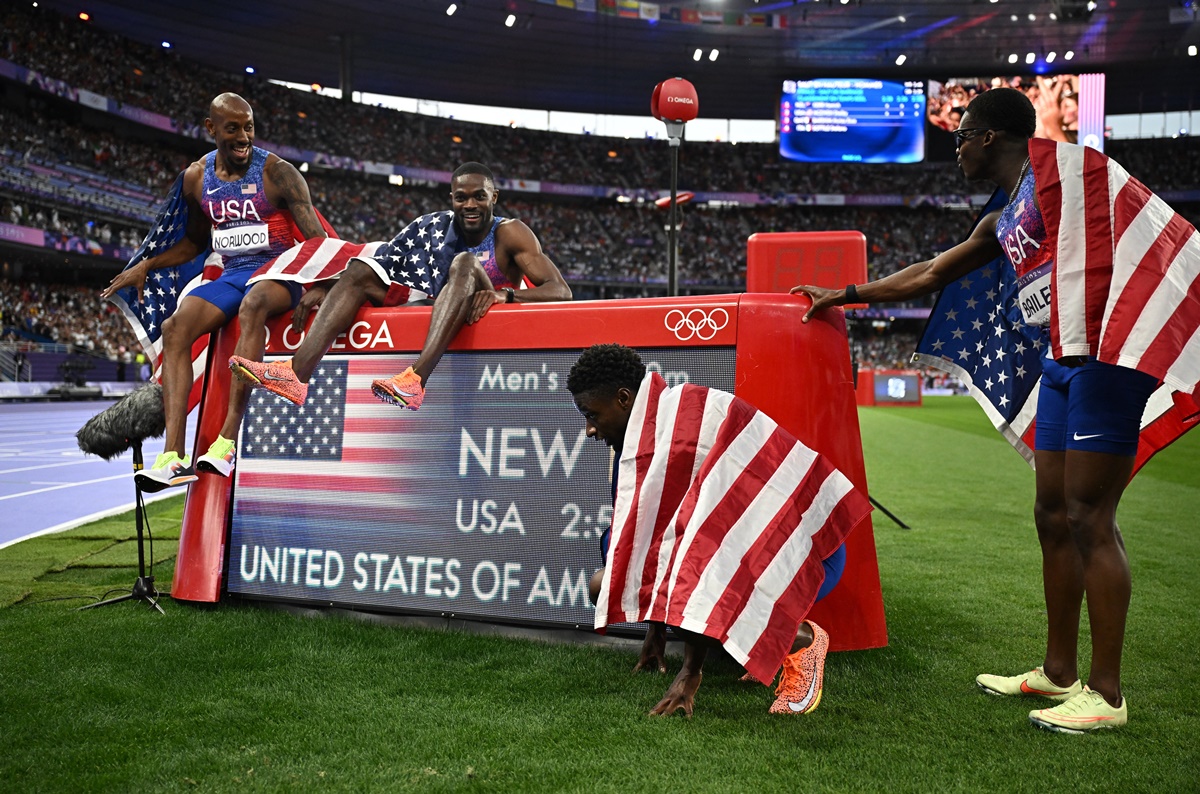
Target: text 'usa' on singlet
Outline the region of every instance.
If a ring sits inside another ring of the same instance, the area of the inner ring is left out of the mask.
[[[996,225],[996,236],[1006,256],[1016,271],[1019,303],[1025,324],[1044,327],[1049,324],[1051,297],[1051,274],[1054,266],[1053,251],[1046,244],[1046,232],[1042,215],[1035,202],[1036,186],[1033,171],[1026,166],[1022,177],[1015,190],[1015,194],[1003,209]]]
[[[252,146],[251,162],[245,174],[237,182],[220,181],[215,172],[216,151],[206,155],[200,205],[212,225],[211,240],[213,251],[221,255],[226,272],[247,269],[256,269],[293,246],[291,214],[276,207],[266,199],[263,168],[270,152]]]

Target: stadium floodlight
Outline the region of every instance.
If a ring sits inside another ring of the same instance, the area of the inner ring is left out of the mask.
[[[696,48],[693,54],[693,60],[697,62],[700,61],[703,55],[703,52],[701,48]]]
[[[446,16],[453,16],[457,9],[457,4],[451,3],[446,10]]]
[[[1033,64],[1036,60],[1036,53],[1030,52],[1026,54],[1025,61],[1026,64]]]
[[[1008,58],[1008,63],[1013,64],[1017,63],[1020,57],[1015,53],[1011,53]]]
[[[255,68],[251,66],[246,66],[244,71],[248,74],[254,74],[255,72]]]
[[[1068,61],[1073,59],[1074,55],[1074,50],[1068,50],[1064,55],[1064,59]]]
[[[710,62],[715,62],[717,59],[720,51],[714,48],[709,52],[709,58]]]
[[[1056,58],[1056,51],[1050,51],[1046,56],[1046,63],[1048,64],[1053,63]]]
[[[509,14],[504,22],[505,26],[510,28],[513,27],[516,21],[516,14]]]
[[[1198,50],[1197,45],[1193,44],[1194,45],[1189,45],[1187,52],[1188,55],[1193,57],[1197,56]]]
[[[896,58],[895,63],[898,66],[903,65],[906,60],[906,55],[902,53]]]
[[[165,40],[161,42],[161,46],[165,49],[170,49],[172,44],[168,41]]]

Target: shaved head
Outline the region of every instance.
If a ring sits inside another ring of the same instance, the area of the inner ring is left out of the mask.
[[[219,117],[224,118],[232,114],[243,113],[253,115],[252,107],[240,96],[231,92],[226,92],[215,97],[210,104],[208,115],[210,119]]]

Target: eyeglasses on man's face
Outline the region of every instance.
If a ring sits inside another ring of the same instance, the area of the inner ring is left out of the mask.
[[[990,131],[995,131],[995,128],[961,128],[953,132],[956,148],[961,146],[964,142],[976,136],[975,134]]]

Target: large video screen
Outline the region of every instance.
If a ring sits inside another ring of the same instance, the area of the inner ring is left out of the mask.
[[[913,163],[924,159],[925,122],[925,81],[898,81],[863,79],[823,79],[785,80],[780,104],[779,127],[780,153],[784,159],[801,162]]]
[[[421,411],[400,410],[373,399],[370,381],[402,370],[412,359],[401,355],[326,356],[311,381],[305,406],[297,407],[257,391],[252,399],[239,440],[227,574],[228,591],[249,596],[304,600],[388,610],[591,627],[594,611],[588,599],[588,579],[601,564],[599,537],[612,521],[610,448],[586,437],[583,420],[565,387],[566,377],[580,351],[451,352],[442,358]],[[672,385],[687,382],[734,391],[734,347],[641,348],[642,359]]]
[[[970,101],[983,92],[998,87],[1017,88],[1028,96],[1037,112],[1038,122],[1035,137],[1087,145],[1102,151],[1104,138],[1104,98],[1105,76],[1101,74],[1063,74],[1051,76],[1031,75],[1003,75],[987,77],[957,77],[928,81],[927,117],[929,122],[928,149],[930,159],[955,159],[952,131],[957,129]]]

